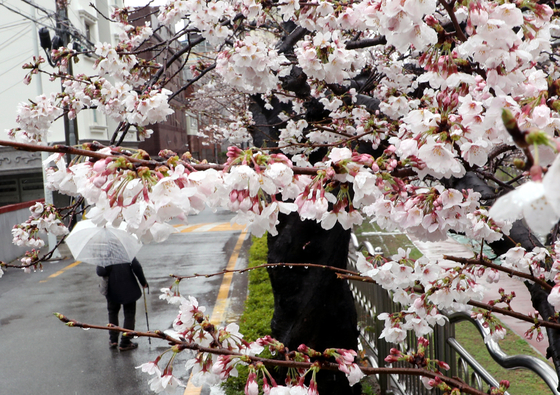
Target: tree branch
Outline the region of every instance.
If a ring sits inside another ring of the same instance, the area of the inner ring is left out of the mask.
[[[357,49],[375,46],[379,45],[383,45],[387,44],[387,41],[385,36],[378,36],[376,37],[353,41],[348,41],[346,44],[346,49]]]
[[[130,337],[134,336],[156,338],[164,340],[177,347],[180,351],[187,349],[203,353],[209,353],[217,355],[227,355],[251,360],[251,362],[260,362],[269,367],[283,367],[301,369],[310,369],[314,364],[314,362],[301,362],[286,360],[280,360],[251,356],[223,348],[213,348],[200,346],[199,344],[178,340],[158,330],[151,332],[143,332],[135,331],[111,325],[103,326],[81,323],[75,320],[70,319],[59,313],[54,315],[68,326],[86,329],[109,330],[123,332],[126,336]],[[359,366],[363,373],[367,375],[388,374],[399,374],[415,376],[422,376],[430,378],[438,378],[450,386],[457,388],[462,392],[473,395],[486,395],[485,393],[470,386],[457,378],[450,378],[438,372],[417,368],[377,368],[365,367]],[[339,365],[333,362],[321,361],[321,369],[333,371],[339,371]]]
[[[553,287],[545,281],[536,277],[532,275],[509,268],[504,267],[496,264],[487,259],[467,258],[463,258],[445,255],[444,254],[443,259],[444,259],[460,263],[467,265],[480,265],[507,273],[512,276],[524,278],[538,284],[546,290],[550,291]]]
[[[455,32],[457,39],[458,39],[463,42],[467,40],[467,38],[464,33],[458,21],[453,9],[455,4],[455,1],[453,0],[448,3],[444,0],[439,0],[439,2],[444,8],[447,12],[455,28]]]

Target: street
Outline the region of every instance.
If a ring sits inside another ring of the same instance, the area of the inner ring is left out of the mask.
[[[153,359],[169,348],[166,342],[154,338],[150,346],[147,338],[136,339],[140,347],[136,350],[123,352],[109,349],[109,337],[106,331],[68,328],[54,316],[52,312],[59,312],[70,318],[84,323],[104,325],[108,322],[105,297],[100,294],[98,287],[99,279],[93,265],[75,262],[67,249],[61,249],[64,260],[45,264],[44,271],[30,274],[10,268],[0,281],[0,395],[33,395],[46,394],[69,395],[129,395],[150,394],[148,383],[150,376],[134,368]],[[251,240],[241,226],[228,224],[233,214],[226,211],[215,213],[208,211],[189,217],[189,225],[175,224],[179,232],[171,235],[165,243],[144,245],[138,255],[151,291],[147,298],[150,330],[170,328],[177,313],[177,307],[159,299],[160,289],[172,285],[170,274],[188,275],[216,273],[228,267],[243,268],[246,264],[246,253]],[[214,322],[234,322],[241,312],[246,294],[246,276],[241,274],[182,280],[181,294],[195,296]],[[189,379],[183,363],[193,355],[185,351],[176,358],[174,374],[186,383]],[[145,303],[141,298],[137,303],[136,330],[146,331]],[[189,389],[179,388],[175,394],[198,393]],[[168,360],[169,352],[160,363],[162,370]]]

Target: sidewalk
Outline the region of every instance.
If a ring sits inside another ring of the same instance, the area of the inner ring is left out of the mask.
[[[516,311],[522,313],[531,313],[534,311],[529,292],[523,283],[513,279],[501,272],[499,283],[489,283],[483,280],[483,284],[487,287],[487,291],[483,300],[486,303],[491,300],[500,299],[498,289],[503,288],[507,294],[514,290],[516,295],[511,304],[512,308]],[[469,247],[451,238],[441,242],[423,242],[410,237],[415,246],[429,259],[442,259],[443,255],[452,255],[458,257],[470,258],[473,257],[473,252]],[[527,341],[530,345],[546,358],[546,350],[548,343],[545,329],[543,330],[544,338],[541,342],[536,342],[536,334],[530,339],[526,339],[524,334],[532,325],[529,323],[512,317],[496,314],[496,317],[499,319],[511,330]],[[450,266],[455,264],[450,261]]]

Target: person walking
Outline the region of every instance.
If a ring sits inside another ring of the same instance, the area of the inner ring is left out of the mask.
[[[138,284],[138,280],[143,288],[148,288],[148,284],[146,280],[141,265],[135,257],[132,262],[112,265],[106,267],[98,266],[96,270],[97,275],[108,278],[108,287],[106,295],[109,323],[118,326],[119,324],[119,312],[122,304],[124,315],[124,320],[123,327],[134,331],[135,325],[136,301],[141,297],[142,292]],[[109,331],[110,341],[109,345],[111,349],[116,349],[118,345],[119,351],[126,351],[136,349],[139,344],[133,343],[129,337],[121,336],[120,346],[119,343],[119,331]]]

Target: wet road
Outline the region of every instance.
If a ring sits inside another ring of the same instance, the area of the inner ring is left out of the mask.
[[[134,368],[145,362],[153,360],[168,348],[167,343],[153,339],[150,346],[146,338],[137,339],[140,348],[122,353],[108,348],[108,332],[65,327],[52,313],[59,312],[80,322],[103,325],[107,323],[106,300],[98,291],[99,278],[95,275],[95,266],[84,263],[72,265],[74,261],[69,254],[67,259],[46,264],[43,273],[26,274],[18,270],[9,270],[0,281],[0,395],[51,395],[132,395],[151,394],[147,383],[149,376]],[[176,308],[159,299],[160,289],[171,285],[169,274],[191,275],[197,273],[212,273],[224,270],[226,266],[240,268],[246,266],[246,252],[250,242],[245,232],[238,226],[228,224],[232,213],[223,211],[217,213],[205,212],[189,218],[189,226],[175,225],[179,231],[162,244],[145,245],[138,255],[151,290],[147,296],[151,330],[170,328],[176,313]],[[195,296],[215,321],[234,322],[241,310],[246,288],[245,274],[184,280],[181,284],[181,294]],[[183,364],[190,356],[183,353],[176,360],[174,373],[186,382],[188,377]],[[141,298],[137,303],[136,330],[146,330],[144,304]],[[193,393],[190,389],[177,389],[176,394]]]

